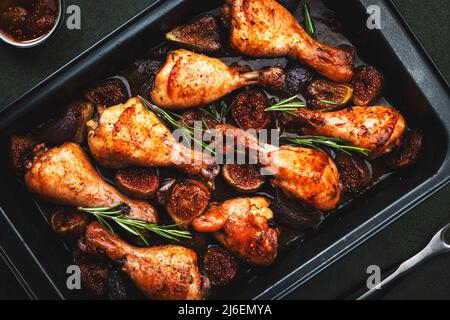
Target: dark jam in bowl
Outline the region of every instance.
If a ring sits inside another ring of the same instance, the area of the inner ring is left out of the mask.
[[[7,35],[11,40],[21,42],[26,42],[37,39],[51,32],[58,20],[59,13],[60,9],[58,0],[0,0],[0,28],[3,34]]]

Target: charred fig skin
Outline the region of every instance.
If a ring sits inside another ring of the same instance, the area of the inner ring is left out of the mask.
[[[299,63],[295,62],[289,62],[285,69],[285,74],[286,78],[285,83],[281,91],[285,95],[290,97],[300,93],[304,93],[307,87],[313,79],[314,75],[313,71],[307,67]]]
[[[198,181],[190,179],[186,179],[182,180],[178,180],[172,187],[167,197],[166,206],[167,211],[173,220],[183,228],[187,228],[191,223],[194,218],[202,214],[206,210],[211,198],[210,192],[207,186]]]
[[[352,81],[353,89],[354,87],[353,103],[358,106],[364,106],[372,104],[376,102],[381,95],[383,90],[384,84],[384,77],[380,71],[373,67],[369,66],[361,66],[357,68],[356,67]]]
[[[86,228],[89,223],[90,219],[86,214],[79,211],[75,209],[60,209],[53,213],[50,219],[50,223],[54,231],[62,237],[67,240],[75,240],[79,238],[83,235]]]
[[[222,49],[221,38],[221,32],[219,24],[215,16],[209,14],[198,18],[184,25],[177,27],[166,34],[166,39],[186,48],[202,53],[210,54],[218,52]]]
[[[195,128],[195,126],[196,122],[200,122],[203,129],[205,129],[205,130],[214,128],[215,126],[219,124],[216,120],[212,118],[212,117],[201,110],[193,110],[195,111],[190,111],[183,113],[182,118],[178,121],[183,124],[190,127]]]
[[[236,164],[225,164],[222,169],[222,173],[225,180],[231,187],[237,191],[247,194],[256,192],[262,187],[265,182],[265,178],[261,175],[259,166],[247,164],[242,165]]]
[[[126,87],[123,82],[118,79],[112,79],[101,83],[90,89],[86,90],[83,94],[86,99],[90,102],[96,105],[111,106],[126,102],[129,97]]]
[[[342,185],[344,192],[351,194],[355,194],[364,191],[370,184],[372,179],[370,171],[363,159],[359,157],[345,154],[346,153],[339,152],[336,156],[334,160],[339,172]]]
[[[326,111],[333,111],[344,108],[351,100],[353,93],[353,89],[350,85],[346,84],[341,84],[335,83],[331,81],[323,79],[316,79],[310,83],[310,84],[307,88],[308,104],[311,109]]]
[[[115,178],[115,184],[119,190],[128,195],[134,198],[143,199],[148,199],[154,197],[159,187],[159,179],[158,174],[156,170],[152,168],[129,168],[120,170],[116,173]]]
[[[404,133],[401,145],[385,156],[384,160],[387,165],[392,169],[401,169],[409,167],[415,164],[421,153],[423,146],[423,134],[418,130],[409,130]]]
[[[223,286],[229,284],[235,277],[238,271],[238,265],[234,257],[229,253],[225,250],[217,246],[214,246],[209,248],[205,255],[204,259],[204,263],[205,271],[212,285],[217,286]]]
[[[234,120],[238,125],[241,128],[245,130],[250,129],[256,129],[256,130],[265,128],[271,123],[271,113],[265,111],[265,109],[269,107],[269,101],[264,92],[257,90],[251,90],[247,92],[242,92],[237,95],[233,102],[231,110],[231,114]]]

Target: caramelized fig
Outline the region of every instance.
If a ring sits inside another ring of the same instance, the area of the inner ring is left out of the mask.
[[[418,130],[409,130],[404,133],[402,143],[399,147],[395,149],[390,153],[385,156],[385,161],[390,168],[395,169],[399,169],[411,166],[416,162],[419,156],[422,149],[423,143],[423,137],[422,133]]]
[[[145,199],[152,198],[156,193],[159,187],[159,178],[157,173],[155,169],[149,168],[128,168],[126,169],[120,170],[116,173],[115,178],[115,184],[118,189],[124,193],[132,197],[141,199]]]
[[[129,98],[129,94],[125,85],[122,80],[116,79],[112,79],[99,84],[93,88],[86,90],[83,94],[86,99],[92,103],[98,105],[109,106],[113,106],[118,104],[123,103]]]
[[[50,223],[54,231],[67,240],[73,240],[77,239],[83,235],[86,228],[90,220],[88,216],[84,213],[72,208],[73,209],[60,209],[53,213],[50,219]]]
[[[197,110],[193,111],[190,111],[183,113],[182,118],[178,121],[181,123],[187,126],[191,127],[195,127],[195,122],[201,122],[202,128],[205,129],[210,129],[215,127],[218,123],[215,119],[208,114],[204,112],[201,110]]]
[[[245,130],[250,129],[259,129],[266,128],[271,122],[271,112],[265,112],[265,109],[269,107],[269,102],[264,92],[257,90],[249,90],[251,91],[239,93],[232,104],[231,113],[238,126]]]
[[[174,42],[189,49],[203,53],[214,53],[220,50],[222,47],[220,40],[220,30],[219,25],[215,17],[209,14],[198,18],[184,25],[178,27],[167,33],[166,34],[166,39]]]
[[[108,290],[108,281],[110,274],[110,269],[105,258],[99,255],[92,255],[83,251],[76,247],[73,252],[74,259],[75,263],[80,269],[81,275],[81,279],[83,286],[88,288],[91,293],[98,297],[103,297],[107,294]]]
[[[336,156],[334,160],[339,172],[344,191],[352,194],[357,193],[362,191],[370,185],[371,179],[371,173],[367,165],[363,159],[356,156],[352,156],[341,152],[339,152]]]
[[[67,142],[72,142],[81,143],[84,141],[86,130],[86,123],[92,118],[94,111],[94,107],[92,103],[81,101],[77,101],[70,104],[60,116],[59,118],[52,120],[37,128],[35,134],[43,141],[51,145],[58,145]]]
[[[300,93],[304,93],[305,90],[312,80],[314,75],[313,71],[307,67],[299,63],[295,62],[289,62],[286,67],[285,70],[286,79],[282,91],[284,93],[290,97]]]
[[[353,88],[349,85],[345,84],[341,84],[335,83],[331,81],[322,79],[318,79],[313,81],[307,88],[308,101],[308,105],[315,109],[326,111],[333,111],[342,108],[348,104],[353,94]]]
[[[382,74],[376,68],[369,66],[361,66],[357,68],[356,67],[353,78],[352,83],[354,90],[353,101],[355,105],[360,106],[364,106],[369,105],[376,102],[380,96],[382,92],[384,83],[384,78]]]
[[[172,187],[166,202],[166,210],[174,221],[181,226],[186,228],[190,225],[193,219],[204,212],[209,203],[211,196],[208,187],[198,181],[190,179],[177,181]]]
[[[10,142],[10,152],[12,164],[14,170],[17,175],[22,175],[26,173],[26,167],[27,163],[31,161],[33,157],[33,148],[36,144],[36,142],[29,134],[24,136],[12,136]]]
[[[256,165],[244,164],[225,164],[222,169],[222,173],[225,180],[232,188],[240,192],[245,193],[251,193],[255,192],[260,189],[265,182],[265,178],[261,174],[260,167]]]
[[[238,270],[238,265],[236,261],[232,255],[223,249],[217,246],[209,248],[205,255],[204,259],[204,263],[205,271],[212,285],[219,286],[227,285],[231,282],[236,275]]]

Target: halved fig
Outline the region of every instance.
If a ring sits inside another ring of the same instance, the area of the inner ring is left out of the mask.
[[[222,47],[220,40],[221,37],[219,24],[213,15],[208,14],[198,18],[184,25],[178,27],[167,33],[166,34],[166,39],[193,50],[205,53],[213,53],[219,51]]]
[[[103,82],[92,88],[87,90],[83,93],[84,97],[93,104],[107,106],[113,106],[118,104],[123,103],[129,98],[129,94],[125,85],[122,80],[116,79],[112,79]]]
[[[310,83],[307,89],[308,101],[308,105],[314,109],[326,111],[331,111],[343,108],[345,106],[349,103],[352,97],[353,93],[353,89],[350,85],[346,84],[341,84],[335,83],[331,81],[322,79],[317,79]]]
[[[189,226],[194,218],[202,214],[208,205],[211,197],[208,187],[202,183],[198,181],[190,179],[178,180],[172,187],[168,196],[166,203],[166,210],[174,221],[181,226],[185,228]]]
[[[93,117],[94,111],[94,106],[92,103],[83,101],[75,101],[69,105],[61,115],[57,119],[51,120],[36,129],[34,133],[38,138],[51,145],[58,145],[69,141],[78,143],[82,143],[84,140],[86,132],[86,123]]]
[[[217,246],[209,248],[205,255],[204,259],[204,263],[205,271],[212,285],[217,286],[223,286],[229,284],[233,279],[236,275],[238,270],[238,265],[234,257],[229,253],[223,249]]]
[[[80,269],[81,275],[81,279],[83,286],[87,288],[93,294],[98,297],[103,297],[107,295],[108,289],[108,281],[110,274],[110,269],[108,266],[106,259],[101,256],[96,255],[92,255],[83,251],[76,247],[74,248],[73,255],[75,263]]]
[[[271,122],[271,112],[265,112],[265,109],[269,107],[269,101],[264,92],[257,90],[249,90],[251,91],[239,93],[234,100],[232,105],[231,112],[233,118],[239,127],[245,130],[250,129],[259,129],[266,128]]]
[[[14,170],[17,175],[22,175],[26,173],[26,167],[27,163],[32,160],[33,156],[33,148],[37,142],[29,135],[24,136],[12,136],[10,142],[10,153],[12,164]]]
[[[376,102],[381,95],[383,88],[384,82],[384,78],[382,74],[376,68],[369,66],[361,66],[357,68],[356,67],[353,78],[352,83],[354,90],[353,101],[355,105],[360,106],[364,106],[369,105]]]
[[[422,133],[418,130],[409,130],[404,133],[402,143],[399,147],[395,149],[390,153],[385,156],[385,161],[391,169],[399,169],[408,167],[414,164],[417,160],[419,156],[423,146],[423,137]]]
[[[157,173],[155,169],[151,168],[126,168],[118,171],[115,176],[115,181],[116,187],[124,193],[132,197],[141,199],[145,199],[152,198],[156,193],[159,187],[159,178]]]
[[[314,74],[312,70],[302,64],[295,62],[289,62],[285,69],[285,73],[286,77],[284,85],[282,92],[289,96],[289,97],[301,93],[303,94],[308,85],[310,84],[313,78]]]
[[[193,111],[190,111],[183,113],[182,118],[178,121],[181,123],[187,126],[191,127],[195,127],[195,122],[200,122],[201,124],[201,128],[205,130],[214,128],[215,126],[219,124],[213,117],[206,113],[201,110],[197,110]]]
[[[334,160],[339,172],[344,191],[352,194],[357,193],[362,191],[369,186],[372,178],[371,173],[367,165],[363,159],[358,157],[345,154],[346,153],[339,152],[336,156]]]
[[[73,240],[77,239],[83,235],[86,228],[89,223],[90,219],[86,214],[75,209],[60,209],[55,212],[51,215],[50,222],[53,230],[61,236],[67,240]]]
[[[256,165],[244,164],[225,164],[222,169],[222,173],[225,180],[232,188],[240,192],[245,193],[251,193],[255,192],[261,188],[265,182],[265,178],[262,174],[261,176],[260,167]]]

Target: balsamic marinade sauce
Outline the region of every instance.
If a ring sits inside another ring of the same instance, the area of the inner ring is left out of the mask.
[[[7,35],[14,40],[21,42],[25,42],[39,38],[49,33],[53,28],[57,22],[59,11],[59,0],[0,0],[0,28],[1,32]]]

